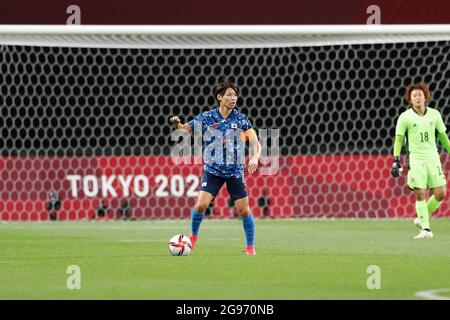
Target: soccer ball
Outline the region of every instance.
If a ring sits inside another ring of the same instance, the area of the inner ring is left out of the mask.
[[[174,256],[186,256],[190,254],[192,246],[190,239],[187,236],[180,234],[173,236],[169,241],[168,245],[169,253]]]

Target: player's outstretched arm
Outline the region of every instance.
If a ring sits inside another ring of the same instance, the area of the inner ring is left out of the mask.
[[[175,129],[184,129],[190,131],[191,131],[191,126],[190,128],[189,124],[181,124],[181,121],[178,116],[174,116],[169,119],[170,123],[174,126]]]
[[[450,153],[450,141],[446,133],[447,132],[440,132],[438,136],[441,143],[447,152]]]
[[[405,136],[400,135],[396,135],[394,143],[394,152],[393,150],[394,159],[391,170],[391,175],[395,178],[399,177],[402,170],[402,167],[400,163],[400,157],[401,149],[404,137]]]

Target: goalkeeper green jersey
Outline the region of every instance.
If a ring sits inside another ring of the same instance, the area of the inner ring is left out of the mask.
[[[398,119],[395,134],[407,137],[408,149],[411,159],[422,160],[426,160],[432,158],[439,158],[439,156],[436,144],[436,136],[442,132],[447,132],[441,115],[439,111],[431,107],[427,107],[424,116],[418,114],[412,107],[402,113]]]

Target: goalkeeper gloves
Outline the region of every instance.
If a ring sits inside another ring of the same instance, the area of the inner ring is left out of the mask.
[[[400,158],[401,157],[398,156],[394,157],[394,161],[391,170],[391,175],[395,178],[399,177],[400,176],[400,172],[403,171],[402,167],[400,163]]]

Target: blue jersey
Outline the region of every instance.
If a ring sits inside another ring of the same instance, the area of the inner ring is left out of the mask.
[[[195,135],[195,130],[201,130],[203,138],[204,171],[220,177],[229,178],[233,177],[236,178],[242,177],[244,173],[244,166],[243,162],[244,158],[245,146],[244,141],[241,140],[241,134],[252,127],[248,117],[234,108],[227,118],[222,117],[217,106],[211,110],[204,112],[188,122]]]

